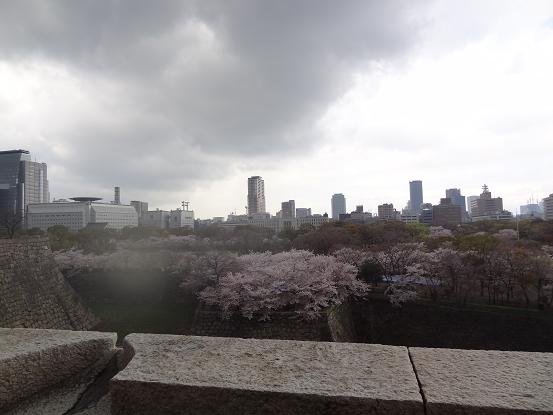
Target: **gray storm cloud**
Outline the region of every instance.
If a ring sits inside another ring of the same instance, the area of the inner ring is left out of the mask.
[[[50,129],[47,120],[41,128],[48,142],[67,151],[48,155],[75,176],[92,177],[99,183],[123,183],[129,188],[153,187],[160,189],[178,186],[190,187],[201,181],[221,178],[237,160],[254,160],[258,157],[284,157],[299,150],[308,151],[315,144],[314,124],[333,101],[346,90],[353,74],[369,62],[401,58],[415,43],[421,25],[414,17],[412,1],[189,1],[32,1],[3,2],[0,17],[0,60],[8,63],[29,61],[54,63],[66,67],[82,84],[83,89],[93,105],[94,111],[85,111],[77,105],[58,115],[72,121],[62,128]]]

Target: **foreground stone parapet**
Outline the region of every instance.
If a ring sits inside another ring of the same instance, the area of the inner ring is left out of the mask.
[[[553,414],[553,353],[538,353],[421,348],[409,348],[426,402],[427,414],[476,414],[491,415],[514,414]]]
[[[66,410],[72,407],[75,402],[67,401],[67,394],[63,392],[69,390],[74,399],[107,365],[117,352],[115,345],[116,333],[82,332],[59,330],[24,329],[10,329],[0,328],[0,414],[10,411],[17,413],[17,407],[25,407],[24,413],[59,413],[45,407],[51,405]],[[44,407],[33,410],[28,408],[31,401],[35,401]]]
[[[112,414],[298,414],[424,414],[423,404],[418,385],[405,347],[357,344],[245,339],[209,337],[133,334],[126,337],[127,346],[132,349],[134,355],[128,366],[113,379],[111,387]]]

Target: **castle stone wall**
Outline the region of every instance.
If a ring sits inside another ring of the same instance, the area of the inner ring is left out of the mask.
[[[331,307],[316,320],[301,320],[295,312],[274,312],[271,316],[271,320],[261,321],[254,319],[249,319],[239,316],[233,316],[229,319],[222,319],[219,309],[202,305],[198,306],[190,334],[199,336],[232,337],[263,339],[330,341],[351,342],[355,341],[355,333],[349,305],[344,304],[337,306]]]
[[[11,240],[0,239],[0,327],[40,328],[86,330],[94,326],[98,321],[63,277],[56,264],[46,238],[27,238]]]

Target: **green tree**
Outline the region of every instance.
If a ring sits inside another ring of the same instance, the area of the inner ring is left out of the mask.
[[[50,246],[53,251],[64,250],[72,248],[76,245],[76,240],[74,234],[71,233],[68,228],[62,225],[56,225],[48,228],[47,233],[49,241]]]

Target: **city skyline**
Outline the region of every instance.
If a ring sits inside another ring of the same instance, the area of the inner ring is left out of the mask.
[[[80,2],[52,3],[47,14],[35,1],[6,4],[0,19],[0,107],[2,114],[1,148],[30,150],[36,159],[47,162],[51,197],[69,197],[86,192],[110,200],[113,185],[121,186],[125,200],[144,200],[161,209],[174,209],[185,199],[203,218],[245,211],[244,178],[259,174],[266,180],[266,211],[277,212],[282,201],[291,200],[316,212],[330,212],[330,195],[343,192],[351,206],[361,204],[374,213],[380,203],[392,203],[401,210],[409,198],[405,183],[415,179],[423,180],[425,202],[439,203],[447,188],[460,188],[466,197],[479,194],[483,182],[504,199],[504,207],[514,213],[530,198],[546,198],[552,191],[548,169],[553,151],[553,82],[553,4],[549,1],[468,1],[461,4],[432,0],[415,2],[349,2],[343,5],[315,2],[263,4],[172,1],[132,5],[124,1],[87,5]]]
[[[281,201],[280,210],[271,210],[266,208],[265,182],[262,176],[257,175],[247,178],[247,201],[246,212],[234,211],[221,213],[212,217],[226,216],[230,214],[243,214],[250,210],[254,213],[269,213],[273,215],[281,214],[285,217],[295,217],[295,200]],[[477,198],[485,194],[489,188],[485,183],[482,187],[483,194],[464,196],[461,188],[446,188],[443,195],[439,198],[439,202],[425,200],[423,196],[424,185],[422,180],[409,181],[409,198],[417,197],[425,204],[437,205],[442,203],[444,196],[450,199],[453,204],[459,204],[464,212],[466,207],[470,214],[470,201],[466,204],[465,199]],[[325,214],[334,219],[338,219],[339,214],[352,212],[346,205],[347,197],[342,193],[334,193],[330,201],[330,209],[317,211],[310,206],[309,211],[318,214]],[[33,165],[40,165],[46,171],[47,163],[31,162],[31,152],[25,149],[11,150],[0,150],[0,153],[8,155],[21,153],[26,156],[27,162]],[[115,186],[112,190],[113,201],[110,203],[121,204],[120,191],[120,186]],[[519,210],[525,207],[526,203],[534,203],[534,199],[530,198],[524,203],[520,203],[514,210],[504,209],[514,214],[524,213]],[[378,206],[390,203],[389,201],[379,201],[376,209],[366,209],[374,215],[378,215]],[[141,203],[148,207],[148,202],[139,202],[135,200],[128,200],[130,205]],[[410,198],[406,207],[407,212],[413,213]],[[538,204],[545,200],[548,196],[537,200]],[[66,196],[57,200],[64,200],[72,197]],[[109,201],[109,198],[100,197],[105,202]],[[46,190],[49,186],[49,181],[46,181]],[[334,207],[334,199],[339,200]],[[209,218],[200,214],[199,218]],[[356,203],[357,208],[364,205]],[[501,208],[505,207],[502,199]],[[159,205],[153,209],[160,210]],[[162,204],[161,210],[166,209]],[[456,199],[461,197],[461,202]],[[186,202],[181,202],[182,206]],[[169,209],[173,211],[173,206]]]

